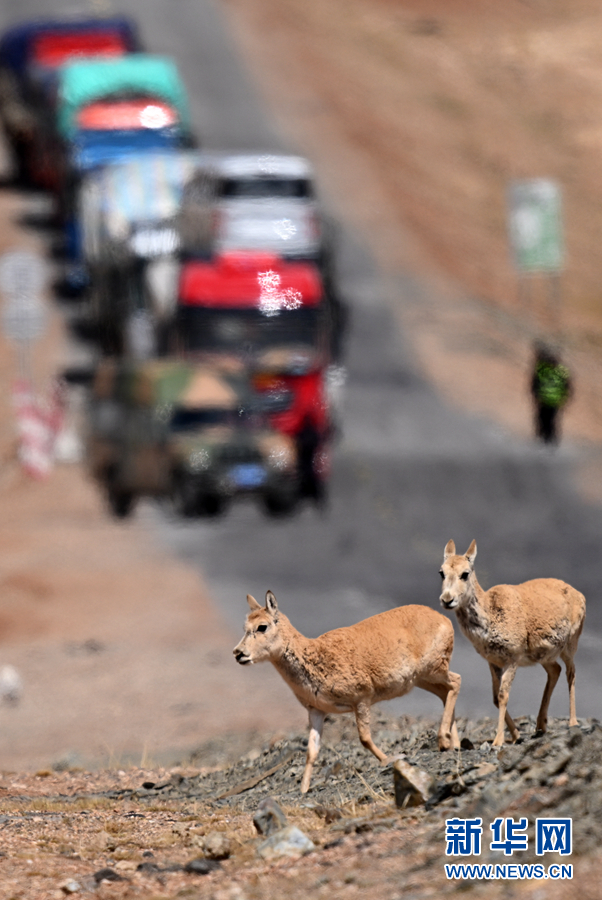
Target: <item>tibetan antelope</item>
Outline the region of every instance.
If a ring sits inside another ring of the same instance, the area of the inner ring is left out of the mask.
[[[441,750],[460,747],[453,713],[461,682],[460,676],[448,670],[455,636],[450,621],[433,609],[417,605],[402,606],[380,613],[351,626],[339,628],[312,639],[301,635],[279,609],[272,591],[268,591],[264,608],[251,595],[247,595],[250,612],[246,619],[244,636],[233,651],[237,662],[243,665],[265,661],[271,662],[309,713],[309,735],[306,763],[301,786],[303,794],[308,791],[313,767],[318,755],[325,714],[354,712],[361,743],[384,764],[388,758],[373,742],[370,729],[370,708],[374,703],[405,695],[416,685],[438,696],[445,705],[437,742]]]
[[[551,578],[535,579],[519,585],[497,585],[484,592],[478,582],[473,568],[478,548],[473,540],[465,555],[457,555],[454,542],[450,540],[444,549],[444,558],[440,573],[444,582],[440,600],[443,607],[455,611],[461,628],[481,656],[489,663],[493,687],[493,701],[499,712],[498,725],[493,747],[504,743],[504,722],[507,726],[514,742],[520,737],[519,732],[507,709],[509,694],[517,668],[540,663],[547,672],[547,680],[536,724],[537,731],[546,732],[549,702],[561,670],[557,658],[564,660],[569,690],[570,711],[569,726],[577,725],[575,698],[575,670],[574,659],[585,616],[585,598],[580,592],[562,581]]]

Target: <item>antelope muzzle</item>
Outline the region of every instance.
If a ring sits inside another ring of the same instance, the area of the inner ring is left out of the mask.
[[[242,665],[246,665],[252,663],[251,658],[238,646],[234,648],[233,653],[237,662]]]

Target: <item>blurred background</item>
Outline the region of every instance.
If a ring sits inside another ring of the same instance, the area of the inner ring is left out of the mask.
[[[244,622],[247,591],[261,600],[269,587],[298,629],[311,636],[406,602],[439,607],[439,565],[449,537],[463,551],[477,538],[477,573],[483,587],[544,576],[563,578],[586,594],[589,612],[577,659],[578,716],[596,716],[602,622],[596,596],[602,513],[601,313],[597,245],[602,190],[597,167],[601,15],[593,2],[509,4],[451,2],[283,0],[277,8],[263,0],[154,0],[66,5],[6,1],[0,11],[2,159],[0,288],[3,296],[0,419],[3,509],[0,531],[0,764],[3,768],[181,760],[202,742],[220,735],[303,726],[305,714],[270,666],[241,670],[230,655]],[[559,258],[552,267],[522,268],[511,246],[513,187],[543,179],[558,192]],[[551,347],[570,375],[570,398],[558,404],[555,441],[535,432],[534,347]],[[487,667],[457,629],[453,668],[463,676],[458,715],[493,715]],[[513,715],[536,714],[545,681],[544,671],[518,673],[512,697]],[[439,701],[418,691],[387,707],[400,713],[439,716]],[[568,715],[564,677],[553,695],[551,714]]]

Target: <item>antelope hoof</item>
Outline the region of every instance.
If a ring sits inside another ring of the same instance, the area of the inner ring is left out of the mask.
[[[446,733],[438,736],[438,747],[441,752],[446,751],[450,749],[452,745],[452,738],[450,733]]]

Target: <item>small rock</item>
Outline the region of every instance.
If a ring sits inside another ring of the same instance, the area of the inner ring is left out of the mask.
[[[552,749],[552,744],[548,741],[540,744],[533,750],[532,755],[534,759],[539,759],[546,758],[549,754]],[[544,733],[540,732],[539,734],[540,736]],[[535,736],[537,738],[537,732]]]
[[[493,763],[482,763],[471,773],[472,777],[470,780],[475,782],[484,779],[497,772],[498,766]]]
[[[128,860],[124,859],[118,861],[115,865],[115,869],[121,872],[132,872],[136,870],[137,866],[136,862],[133,860]]]
[[[484,741],[479,747],[479,751],[482,753],[487,753],[491,752],[492,748],[492,745],[486,741]]]
[[[547,779],[562,772],[566,767],[572,758],[572,752],[569,750],[565,750],[564,752],[560,752],[557,756],[551,759],[544,769],[544,777]]]
[[[190,861],[184,866],[183,871],[189,874],[202,875],[206,875],[215,870],[221,867],[219,862],[214,860],[203,858],[198,858]]]
[[[259,834],[268,836],[284,828],[287,824],[286,816],[276,801],[272,798],[268,797],[259,804],[253,820],[256,829]]]
[[[435,791],[435,780],[430,774],[419,768],[410,764],[404,760],[397,760],[394,764],[394,781],[395,801],[397,808],[403,808],[423,805]]]
[[[325,819],[324,820],[326,824],[330,824],[342,818],[342,814],[341,809],[321,806],[316,806],[314,809],[314,813],[318,816]]]
[[[213,895],[213,900],[245,900],[246,896],[240,886],[236,884],[232,884],[223,889],[216,891]]]
[[[21,698],[23,685],[21,678],[17,670],[11,665],[4,665],[0,670],[0,697],[5,704],[12,705],[17,705]]]
[[[323,845],[323,849],[326,850],[343,845],[343,838],[337,838],[328,842]]]
[[[258,847],[257,852],[263,859],[270,860],[286,857],[293,858],[299,858],[315,849],[313,842],[299,829],[295,826],[288,826],[274,832]]]
[[[56,772],[66,772],[71,771],[80,767],[80,761],[78,755],[74,752],[68,752],[62,757],[55,761],[52,765],[52,769]]]
[[[468,750],[474,750],[474,744],[469,738],[465,737],[461,739],[460,745],[461,749]]]
[[[114,870],[108,867],[100,870],[93,874],[94,879],[97,884],[99,884],[103,881],[107,881],[114,882],[126,880]]]
[[[250,750],[246,755],[242,757],[242,761],[247,762],[253,762],[260,758],[262,754],[260,750],[255,748]]]
[[[504,746],[498,751],[497,758],[500,764],[502,771],[509,772],[519,765],[527,753],[526,749],[523,745],[519,746],[514,745],[512,746]],[[531,761],[527,761],[527,768],[531,765]]]
[[[231,847],[229,839],[223,832],[213,831],[208,834],[203,840],[202,847],[205,857],[212,860],[220,860],[229,858],[231,854]]]
[[[81,884],[74,879],[70,879],[61,885],[61,889],[65,895],[69,895],[74,894],[81,890]]]
[[[140,863],[137,867],[137,871],[143,874],[148,875],[152,875],[157,873],[161,871],[159,866],[152,862],[149,861]]]

